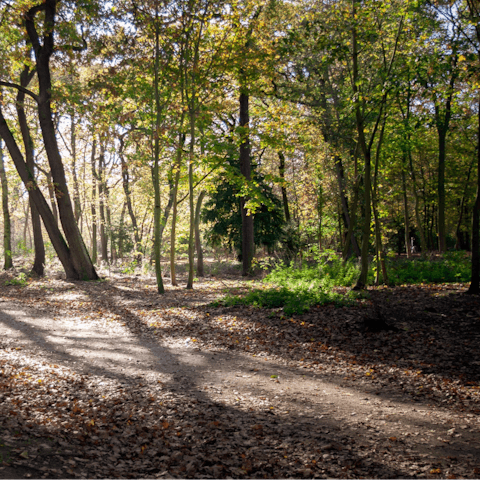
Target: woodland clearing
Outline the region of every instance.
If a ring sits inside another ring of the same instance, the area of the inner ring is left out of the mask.
[[[368,298],[358,299],[353,307],[321,306],[305,314],[286,318],[281,311],[242,306],[212,307],[211,302],[227,294],[239,294],[260,283],[233,275],[201,278],[192,292],[169,286],[164,297],[156,294],[154,277],[114,274],[99,282],[68,281],[53,277],[31,280],[22,285],[4,285],[12,276],[7,272],[0,278],[0,478],[480,478],[480,298],[463,294],[467,285],[455,284],[368,288]],[[365,326],[376,309],[395,330],[371,332]]]

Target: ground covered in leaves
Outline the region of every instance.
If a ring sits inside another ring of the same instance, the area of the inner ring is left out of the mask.
[[[156,295],[153,278],[133,276],[114,276],[102,282],[73,282],[45,278],[18,285],[4,285],[9,276],[0,279],[0,478],[363,478],[480,478],[480,298],[465,295],[466,285],[430,285],[372,289],[352,307],[321,306],[301,316],[287,317],[279,310],[263,310],[250,307],[212,307],[210,303],[224,295],[244,292],[253,284],[236,278],[204,278],[190,291],[171,287],[165,296]],[[371,327],[380,316],[393,329],[378,331]]]

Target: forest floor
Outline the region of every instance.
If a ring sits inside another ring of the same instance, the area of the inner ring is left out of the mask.
[[[463,294],[467,286],[459,284],[369,288],[367,297],[352,307],[321,306],[301,316],[285,317],[281,311],[246,307],[214,307],[209,304],[227,293],[239,293],[260,283],[231,275],[201,278],[192,291],[168,286],[165,296],[157,295],[153,277],[114,275],[100,282],[72,282],[53,277],[29,281],[26,285],[5,285],[11,274],[0,276],[0,478],[413,478],[480,478],[480,298]],[[380,314],[394,330],[369,332],[369,318]]]

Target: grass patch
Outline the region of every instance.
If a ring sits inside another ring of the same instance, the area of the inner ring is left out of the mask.
[[[357,279],[360,272],[358,264],[352,260],[344,264],[342,260],[334,255],[324,258],[320,265],[301,268],[289,267],[281,265],[274,269],[264,280],[265,285],[260,288],[256,288],[242,296],[228,295],[222,300],[213,304],[229,306],[242,305],[251,305],[263,308],[283,308],[285,315],[300,314],[304,313],[314,306],[327,304],[350,305],[356,300],[368,297],[367,293],[349,291],[346,295],[334,291],[335,287],[351,287]],[[449,252],[437,259],[420,258],[416,259],[388,259],[387,267],[390,285],[397,285],[431,283],[449,283],[468,282],[470,278],[470,258],[463,252]],[[369,274],[369,283],[374,284],[374,264]]]
[[[292,267],[286,267],[282,265],[274,269],[263,281],[267,284],[260,288],[255,288],[243,296],[228,296],[218,303],[226,306],[243,305],[251,305],[264,308],[283,308],[286,315],[301,314],[307,311],[314,305],[334,304],[338,305],[351,304],[359,295],[354,292],[349,292],[346,296],[332,290],[337,286],[348,286],[352,284],[358,275],[359,271],[357,266],[352,261],[344,265],[342,261],[336,257],[328,260],[319,267],[307,267],[300,269]]]
[[[389,259],[387,263],[389,282],[392,285],[416,284],[429,283],[456,283],[469,282],[471,278],[471,259],[462,251],[460,252],[447,252],[443,256],[436,259],[421,258],[409,259]]]

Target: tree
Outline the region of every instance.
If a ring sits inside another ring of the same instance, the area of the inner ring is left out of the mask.
[[[0,178],[2,190],[2,199],[3,219],[4,227],[3,238],[4,260],[4,269],[6,270],[13,267],[12,256],[11,227],[10,216],[8,202],[8,183],[5,170],[3,150],[3,143],[0,138]]]
[[[19,9],[14,12],[17,16],[16,20],[21,20],[27,40],[33,49],[39,89],[39,93],[35,94],[27,89],[9,82],[1,81],[0,85],[10,86],[31,96],[37,102],[37,111],[44,144],[55,188],[56,198],[63,230],[68,244],[64,241],[62,236],[58,237],[59,231],[54,233],[55,226],[50,223],[50,219],[38,194],[34,196],[36,203],[52,242],[64,266],[68,278],[91,280],[98,279],[95,269],[82,239],[74,214],[65,176],[65,172],[56,137],[52,106],[52,87],[50,67],[50,60],[55,51],[55,44],[54,39],[56,23],[57,0],[47,0],[42,3],[34,5],[24,13]],[[5,140],[7,147],[21,177],[27,187],[31,191],[37,189],[33,172],[28,172],[28,166],[24,165],[24,160],[2,112],[0,110],[0,134]],[[62,248],[58,247],[61,242],[66,243]],[[49,28],[42,28],[45,24]],[[43,19],[38,20],[41,14]]]
[[[213,245],[224,245],[236,252],[239,259],[243,260],[244,251],[241,197],[243,186],[243,180],[234,157],[230,157],[225,170],[217,178],[215,191],[210,194],[210,198],[205,203],[202,215],[204,221],[211,225],[207,234],[208,242]],[[255,232],[254,241],[255,245],[264,245],[270,252],[274,250],[276,243],[281,239],[285,222],[281,200],[273,192],[272,187],[267,184],[263,175],[262,176],[253,165],[252,172],[252,182],[258,186],[249,190],[257,207],[252,214],[252,218],[255,224]]]

